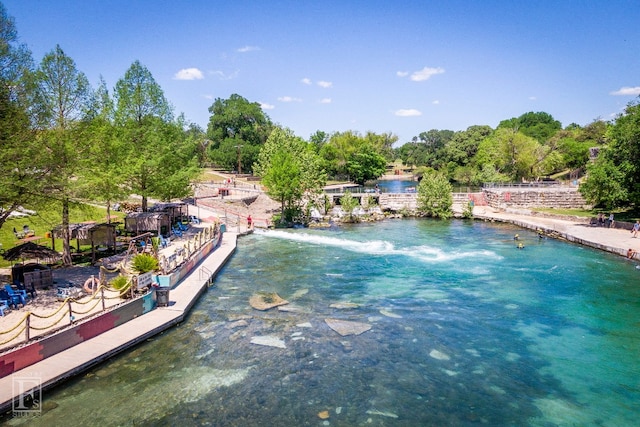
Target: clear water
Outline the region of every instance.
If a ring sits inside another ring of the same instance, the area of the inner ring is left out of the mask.
[[[535,234],[507,225],[466,221],[396,220],[323,230],[268,231],[241,238],[236,253],[184,323],[61,387],[45,393],[42,416],[36,419],[8,419],[6,424],[85,426],[89,425],[334,426],[461,426],[471,425],[512,426],[637,426],[640,397],[640,272],[632,262],[598,251],[550,239],[539,240]],[[258,311],[249,307],[248,298],[256,291],[275,291],[300,312]],[[368,323],[372,329],[357,336],[340,336],[325,324],[326,317]],[[251,344],[251,337],[268,335],[283,339],[286,349]],[[329,307],[336,302],[358,303],[359,308],[343,309]],[[518,250],[512,237],[518,232],[526,248]],[[317,414],[328,410],[329,419],[323,420]]]

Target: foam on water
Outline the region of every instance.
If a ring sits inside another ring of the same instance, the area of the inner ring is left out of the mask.
[[[349,251],[373,255],[394,255],[414,258],[424,262],[433,263],[439,263],[455,261],[462,259],[473,258],[480,258],[484,257],[498,260],[503,258],[492,251],[483,249],[468,251],[446,251],[441,248],[427,245],[410,246],[405,248],[398,248],[392,242],[380,240],[376,240],[360,241],[306,233],[299,233],[276,230],[261,230],[256,233],[262,236],[281,239],[316,245],[337,247]]]

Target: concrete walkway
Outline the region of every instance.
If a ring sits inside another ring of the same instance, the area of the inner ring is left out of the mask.
[[[559,238],[626,257],[629,248],[640,253],[640,236],[634,239],[629,230],[592,226],[579,220],[568,220],[546,217],[522,215],[513,213],[501,212],[494,212],[490,208],[476,207],[473,214],[476,218],[494,221],[507,222],[525,228],[534,230],[541,229],[549,236]],[[636,254],[632,259],[640,261],[640,256]]]
[[[12,409],[12,404],[19,394],[15,387],[17,378],[37,378],[43,391],[54,386],[58,383],[88,369],[170,327],[182,322],[201,294],[207,289],[210,279],[216,275],[236,249],[238,233],[225,232],[221,244],[169,293],[170,303],[168,307],[159,307],[154,310],[93,338],[10,375],[0,379],[0,414]]]

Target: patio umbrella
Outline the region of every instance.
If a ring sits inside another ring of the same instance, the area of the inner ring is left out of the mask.
[[[9,261],[25,260],[29,259],[46,260],[58,260],[61,256],[59,253],[47,247],[36,244],[32,242],[28,242],[14,247],[5,251],[3,258]]]

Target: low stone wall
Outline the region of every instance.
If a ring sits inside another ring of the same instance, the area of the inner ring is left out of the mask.
[[[379,204],[380,208],[384,211],[388,210],[395,211],[408,210],[412,211],[417,209],[417,198],[415,193],[380,193]]]
[[[579,192],[577,187],[566,187],[503,187],[483,189],[485,199],[490,207],[498,209],[515,208],[530,208],[534,207],[541,208],[574,209],[591,208]]]

